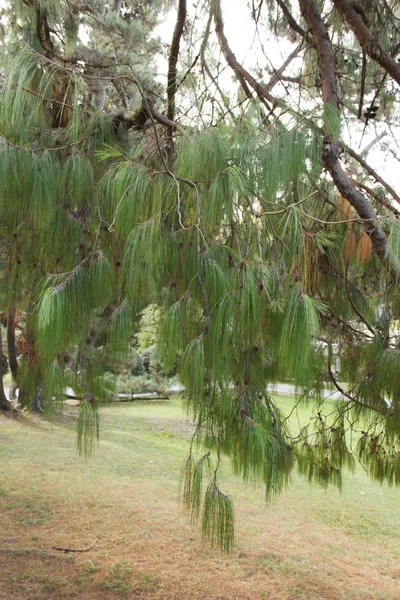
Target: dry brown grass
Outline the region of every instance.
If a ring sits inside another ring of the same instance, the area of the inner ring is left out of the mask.
[[[237,532],[236,547],[228,557],[202,541],[198,526],[190,525],[177,500],[177,480],[187,444],[185,437],[191,426],[183,424],[178,405],[141,405],[105,408],[103,416],[103,441],[93,463],[83,463],[74,457],[74,431],[68,421],[55,426],[27,416],[14,421],[0,419],[0,599],[5,600],[107,600],[123,598],[161,600],[219,599],[322,600],[400,600],[400,587],[398,515],[379,515],[374,496],[362,512],[369,525],[352,528],[352,521],[347,514],[361,499],[313,489],[296,480],[293,488],[266,508],[260,488],[243,486],[227,470],[225,484],[235,497]],[[52,551],[51,546],[81,548],[90,545],[94,538],[99,539],[89,553],[66,555]],[[396,505],[397,491],[385,491],[385,500],[391,512]],[[35,548],[45,553],[22,551]]]

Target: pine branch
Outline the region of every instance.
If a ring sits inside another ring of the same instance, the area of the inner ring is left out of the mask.
[[[95,76],[80,72],[79,70],[69,66],[61,65],[48,57],[40,54],[33,49],[28,47],[30,53],[36,56],[39,62],[50,64],[58,70],[72,74],[83,79],[98,81],[109,81],[113,83],[120,81],[127,81],[134,84],[138,89],[142,97],[142,105],[134,114],[124,113],[122,112],[110,117],[115,124],[123,123],[130,127],[135,127],[139,129],[143,129],[148,118],[152,118],[160,124],[171,129],[178,129],[179,125],[160,113],[154,106],[147,93],[146,94],[138,79],[126,75],[114,76]],[[76,110],[76,107],[59,100],[47,98],[26,88],[27,92],[40,97],[47,101],[51,102]],[[85,113],[92,114],[86,108]]]
[[[349,177],[340,164],[340,148],[336,141],[325,143],[323,150],[323,161],[341,194],[352,204],[365,224],[365,229],[371,238],[375,251],[386,265],[387,240],[385,233],[377,224],[377,216],[373,208],[367,199],[352,183]],[[319,59],[323,98],[325,103],[331,105],[339,112],[339,102],[336,87],[336,77],[330,44],[323,21],[313,1],[305,0],[299,0],[303,15],[311,30]],[[269,94],[265,87],[260,84],[239,64],[230,48],[224,33],[220,0],[213,0],[213,14],[216,25],[216,30],[221,48],[228,63],[236,73],[239,79],[249,83],[261,97],[265,97],[276,104],[277,100]]]
[[[288,23],[291,29],[296,32],[303,38],[312,46],[314,46],[314,40],[308,31],[307,33],[298,23],[291,13],[289,9],[283,0],[276,0],[277,3],[285,16]]]
[[[378,143],[385,137],[388,135],[387,131],[383,131],[377,135],[373,140],[367,144],[360,153],[361,157],[366,157],[373,147]]]
[[[226,60],[229,65],[235,73],[247,97],[251,97],[251,92],[249,86],[255,91],[260,99],[266,100],[274,105],[279,103],[275,97],[271,95],[267,88],[256,80],[237,60],[236,57],[230,47],[224,32],[224,28],[220,0],[212,0],[212,8],[216,31],[220,46]]]
[[[346,294],[350,304],[353,310],[365,325],[370,332],[374,336],[376,332],[375,331],[363,315],[356,306],[351,296],[348,285],[348,261],[346,260],[345,266],[344,277],[344,281]]]
[[[355,185],[361,189],[373,198],[386,209],[393,213],[397,218],[400,218],[400,212],[394,207],[383,197],[377,193],[368,186],[361,182],[353,181]]]
[[[250,209],[254,217],[260,218],[264,216],[269,216],[280,215],[285,213],[292,209],[292,208],[301,204],[308,200],[317,194],[319,190],[315,190],[315,191],[311,193],[297,202],[293,203],[282,209],[277,211],[266,211],[259,213],[254,210],[250,202]]]
[[[181,87],[186,80],[187,78],[193,70],[197,63],[200,57],[200,51],[196,56],[191,64],[183,76],[180,80],[176,87],[176,91]]]
[[[342,144],[344,150],[362,166],[368,174],[381,184],[389,193],[396,202],[400,204],[400,197],[392,187],[369,165],[363,157],[348,146],[344,144]]]
[[[283,63],[279,69],[275,70],[270,80],[265,87],[269,92],[279,81],[283,80],[296,83],[299,83],[299,78],[284,77],[283,73],[290,64],[299,54],[303,47],[303,41],[298,45]]]
[[[349,392],[343,389],[339,384],[333,374],[331,364],[331,359],[332,351],[331,342],[325,339],[323,340],[327,345],[328,350],[327,363],[328,373],[331,380],[335,388],[341,393],[343,397],[345,397],[352,402],[356,402],[356,398],[352,396]]]
[[[376,62],[400,85],[400,64],[387,52],[384,49],[370,30],[361,10],[357,10],[357,4],[350,0],[333,0],[333,4],[338,12],[341,14],[347,24],[352,30],[361,46],[364,51]]]
[[[174,121],[175,113],[175,99],[177,88],[177,64],[179,55],[180,43],[184,28],[187,13],[186,0],[179,0],[177,18],[174,31],[170,49],[167,82],[167,118],[172,122]],[[167,131],[169,163],[172,159],[173,151],[172,128]]]
[[[367,199],[354,185],[340,163],[341,150],[338,142],[326,132],[324,139],[322,153],[323,164],[329,172],[337,188],[341,194],[355,209],[360,217],[365,221],[364,227],[370,237],[375,252],[386,266],[387,262],[387,239],[386,235],[379,225],[375,211]],[[336,76],[330,40],[320,13],[314,0],[299,0],[302,15],[308,24],[315,41],[320,71],[323,102],[340,113],[336,82]]]
[[[362,57],[362,66],[361,79],[360,94],[359,99],[358,114],[358,118],[361,119],[362,117],[363,106],[365,89],[366,69],[367,65],[366,54],[365,50],[363,50]]]

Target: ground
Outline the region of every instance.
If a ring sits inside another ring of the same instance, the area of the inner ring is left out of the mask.
[[[267,505],[260,485],[245,485],[234,477],[225,459],[222,489],[233,496],[236,513],[236,544],[230,555],[223,554],[202,540],[199,525],[190,523],[178,500],[178,482],[192,428],[177,398],[169,402],[142,402],[106,405],[101,410],[101,439],[95,458],[87,463],[77,458],[75,450],[75,408],[66,408],[62,419],[52,423],[34,417],[0,418],[0,600],[111,600],[123,598],[158,600],[242,599],[299,600],[400,600],[400,489],[391,489],[370,481],[361,469],[346,475],[343,491],[317,488],[295,474],[288,490]],[[96,538],[94,547],[86,553],[66,554],[53,550],[52,545],[80,549],[90,546]],[[281,399],[283,409],[290,409],[291,398]]]

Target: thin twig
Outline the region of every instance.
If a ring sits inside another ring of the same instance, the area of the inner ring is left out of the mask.
[[[354,303],[353,299],[351,297],[348,286],[348,261],[346,260],[345,268],[344,273],[344,281],[346,294],[348,298],[349,302],[351,306],[354,311],[366,326],[373,336],[375,335],[375,331],[374,330],[362,314],[357,308]]]
[[[296,206],[301,204],[318,193],[318,190],[316,190],[304,198],[280,210],[276,211],[265,211],[261,213],[256,212],[252,212],[252,213],[255,217],[270,216],[282,214],[289,211],[292,208]]]
[[[54,547],[53,545],[52,549],[57,551],[61,551],[65,553],[82,553],[90,551],[95,545],[97,541],[97,538],[95,538],[91,545],[85,548],[81,549],[76,549],[61,547]]]

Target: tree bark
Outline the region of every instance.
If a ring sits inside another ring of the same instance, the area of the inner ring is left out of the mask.
[[[141,106],[136,110],[131,112],[127,111],[114,114],[111,118],[115,128],[117,130],[120,125],[124,126],[128,129],[132,129],[140,131],[145,129],[149,119],[153,118],[158,123],[174,131],[178,129],[178,124],[174,121],[172,121],[162,114],[155,108],[151,99],[147,97],[143,97]]]
[[[36,412],[43,412],[42,405],[43,393],[42,395],[43,381],[38,368],[38,358],[35,343],[35,332],[32,326],[31,317],[32,308],[29,306],[26,317],[26,340],[22,358],[25,364],[23,370],[24,376],[19,375],[19,394],[18,401],[21,406]]]
[[[7,345],[9,365],[12,376],[14,382],[17,382],[18,368],[17,355],[16,350],[15,337],[16,315],[16,305],[14,300],[10,306],[7,319]]]
[[[179,55],[181,36],[182,38],[187,12],[187,5],[186,0],[179,0],[177,18],[173,34],[170,50],[168,70],[167,81],[167,118],[173,123],[175,116],[175,98],[177,90],[177,64]],[[171,165],[174,153],[173,130],[170,126],[167,131],[167,153],[168,163]]]
[[[1,324],[0,326],[0,410],[7,411],[11,410],[12,407],[5,394],[3,380],[3,348]]]
[[[53,69],[52,85],[53,86],[51,115],[53,128],[65,128],[69,123],[72,117],[73,107],[72,108],[73,85],[71,81],[71,75],[65,73],[60,70]],[[52,61],[56,64],[60,64],[51,37],[47,10],[37,4],[35,0],[27,0],[28,3],[36,7],[36,36],[42,50],[43,55]],[[73,45],[72,39],[68,39],[68,47],[72,49]],[[77,41],[77,25],[75,33]],[[71,26],[69,28],[70,34],[72,31]]]

